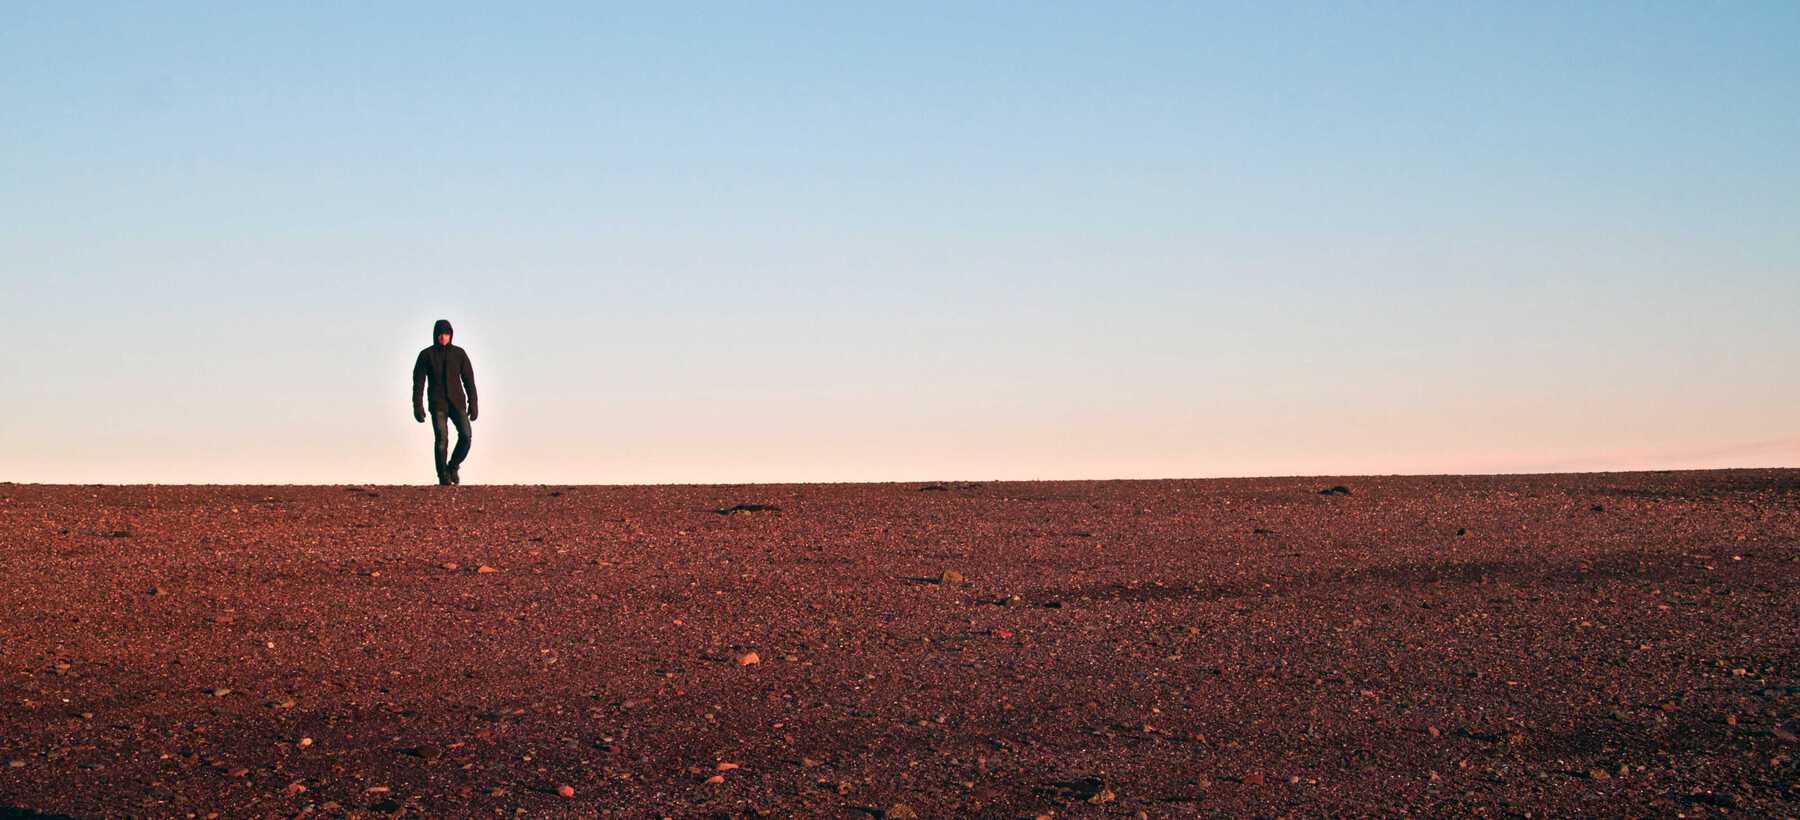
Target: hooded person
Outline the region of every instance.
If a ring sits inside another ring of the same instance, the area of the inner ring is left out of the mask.
[[[422,423],[426,420],[428,408],[434,431],[434,459],[440,485],[460,484],[458,469],[467,456],[472,437],[470,425],[478,416],[477,393],[472,368],[466,351],[451,343],[454,332],[449,320],[441,319],[434,324],[431,345],[419,353],[413,369],[413,408],[415,420]],[[448,427],[451,423],[457,428],[457,439],[453,452],[448,448]]]

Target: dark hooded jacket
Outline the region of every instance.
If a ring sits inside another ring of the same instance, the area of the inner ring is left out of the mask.
[[[453,344],[437,345],[437,337],[441,334],[454,334],[449,320],[440,319],[435,323],[432,334],[432,345],[419,353],[413,372],[413,403],[416,412],[423,412],[422,396],[429,395],[429,409],[433,412],[453,407],[473,417],[477,412],[477,392],[471,365],[465,350]]]

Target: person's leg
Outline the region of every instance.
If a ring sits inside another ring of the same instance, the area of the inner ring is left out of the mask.
[[[447,411],[435,409],[431,411],[431,416],[434,438],[434,456],[437,476],[440,484],[448,484],[448,476],[446,458],[448,448]]]
[[[449,410],[449,418],[454,422],[457,432],[457,442],[448,462],[447,470],[452,483],[459,483],[458,469],[467,456],[472,438],[472,429],[465,412],[452,406]]]

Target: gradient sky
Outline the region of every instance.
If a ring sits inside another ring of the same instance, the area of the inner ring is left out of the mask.
[[[409,369],[437,317],[455,322],[485,397],[465,478],[472,483],[617,483],[1136,477],[1800,465],[1800,3],[1022,3],[539,4],[361,3],[13,3],[0,34],[0,480],[55,482],[428,482],[430,430],[410,419]]]

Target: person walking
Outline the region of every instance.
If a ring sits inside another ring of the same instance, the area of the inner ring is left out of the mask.
[[[459,469],[469,450],[472,436],[470,424],[478,417],[477,391],[468,354],[460,347],[452,344],[453,330],[449,320],[440,319],[433,325],[433,344],[420,352],[413,369],[413,408],[415,420],[422,423],[426,420],[427,408],[423,397],[428,393],[434,437],[434,456],[439,485],[460,484]],[[448,454],[448,423],[455,423],[457,438],[454,450]]]

